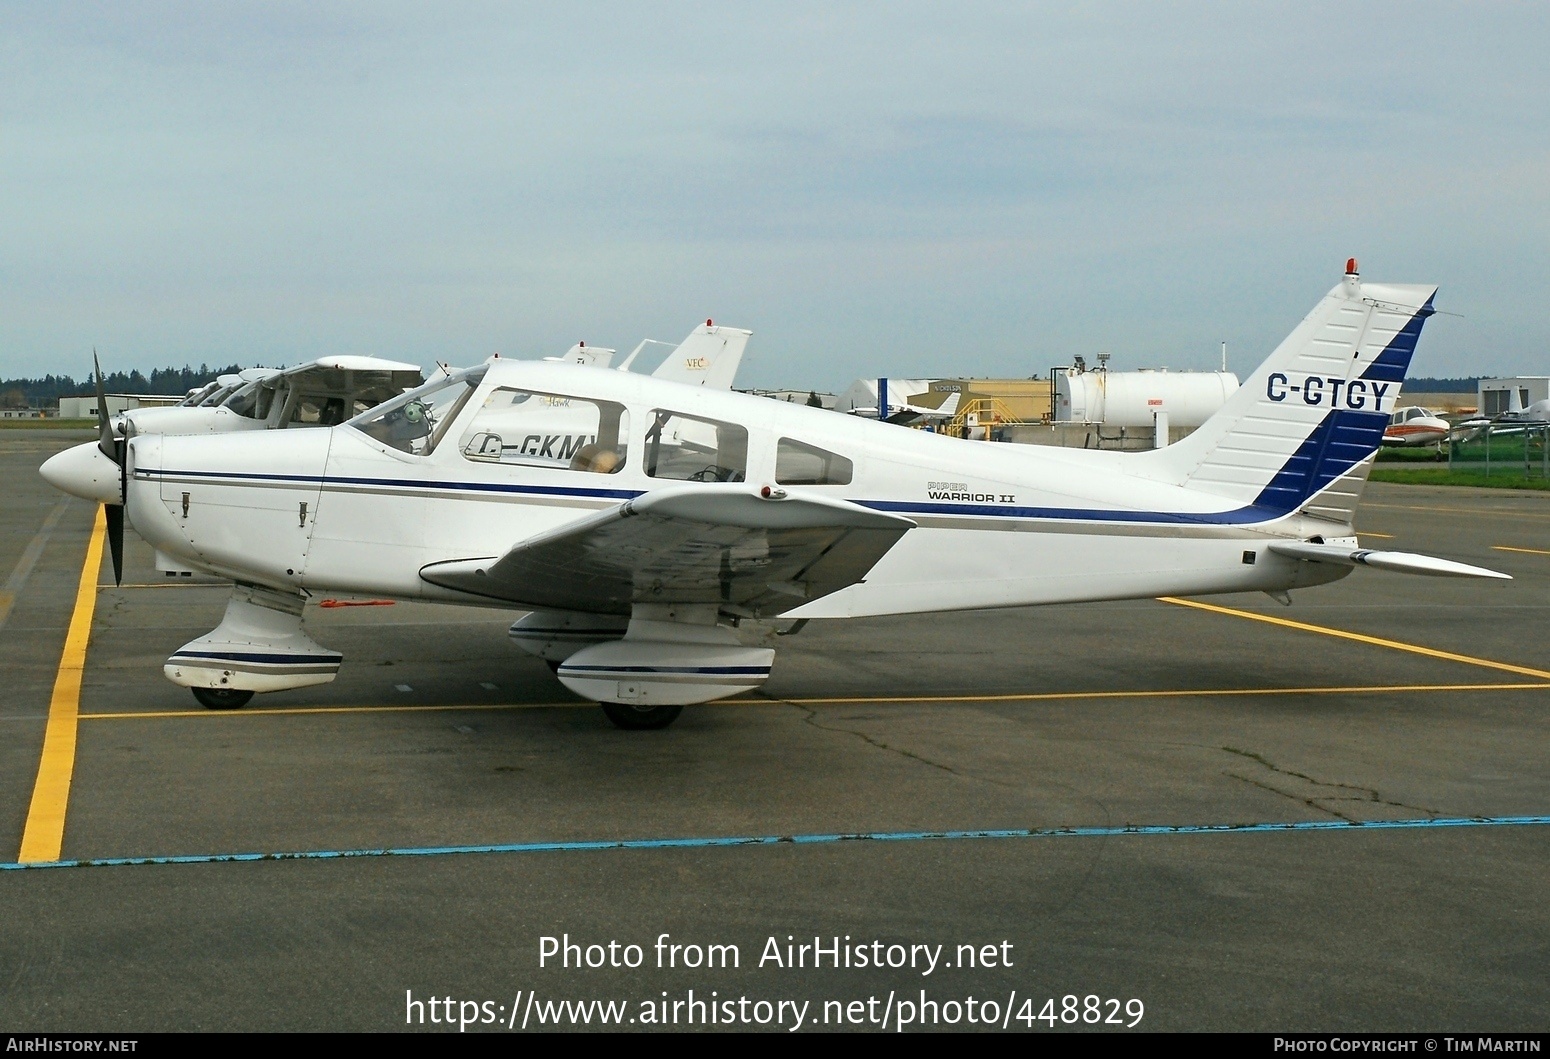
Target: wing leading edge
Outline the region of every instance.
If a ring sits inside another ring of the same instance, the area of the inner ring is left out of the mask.
[[[431,584],[533,608],[629,615],[633,604],[716,604],[724,611],[753,617],[776,615],[859,582],[915,522],[836,499],[776,494],[768,497],[743,484],[708,484],[649,493],[516,546],[504,555],[433,563],[421,569],[421,577]]]

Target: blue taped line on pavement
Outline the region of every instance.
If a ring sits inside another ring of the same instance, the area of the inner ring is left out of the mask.
[[[83,859],[32,863],[0,863],[0,870],[17,870],[92,867],[415,856],[590,851],[625,849],[681,849],[788,844],[823,844],[856,841],[910,841],[1078,837],[1110,837],[1316,831],[1356,831],[1550,825],[1550,816],[1429,818],[1370,821],[1306,821],[1242,824],[1156,825],[1022,829],[867,832],[823,834],[558,841],[505,844],[311,851],[232,853]]]

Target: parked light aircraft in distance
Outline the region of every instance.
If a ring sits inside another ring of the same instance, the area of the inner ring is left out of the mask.
[[[1537,433],[1550,424],[1550,399],[1533,403],[1522,409],[1515,408],[1494,416],[1476,416],[1454,426],[1453,438],[1458,441],[1472,441],[1488,428],[1492,437],[1512,436],[1527,433]]]
[[[560,681],[628,729],[666,726],[684,706],[755,688],[769,677],[775,650],[741,642],[731,626],[745,619],[814,619],[1260,590],[1276,595],[1342,578],[1357,566],[1447,576],[1506,576],[1446,559],[1361,548],[1351,522],[1436,288],[1362,283],[1352,260],[1345,276],[1212,418],[1178,444],[1141,453],[971,443],[766,399],[574,365],[500,359],[441,378],[332,429],[190,437],[139,435],[118,451],[109,438],[53,456],[41,471],[57,487],[123,510],[143,538],[193,567],[237,582],[220,626],[173,652],[163,672],[212,708],[240,707],[255,693],[331,681],[342,659],[302,630],[305,594],[323,591],[525,610],[512,638],[556,666]],[[544,466],[484,457],[515,406],[557,400],[588,419],[589,449]]]
[[[1453,425],[1431,410],[1417,406],[1398,408],[1392,413],[1383,434],[1382,443],[1391,446],[1416,446],[1439,443],[1446,440],[1454,430]]]
[[[248,368],[237,376],[222,376],[236,381],[199,398],[200,391],[190,395],[189,402],[162,408],[144,408],[125,411],[114,418],[115,432],[131,435],[142,433],[193,434],[335,425],[426,381],[418,365],[365,356],[330,356],[286,369]]]
[[[135,409],[120,413],[112,421],[117,434],[194,434],[336,425],[427,381],[418,365],[365,356],[328,356],[286,369],[252,368],[218,378],[171,407]],[[672,352],[654,372],[657,378],[730,389],[751,332],[715,325],[709,319]],[[577,343],[562,356],[547,361],[608,367],[615,350]],[[619,369],[624,371],[647,343],[643,342]]]

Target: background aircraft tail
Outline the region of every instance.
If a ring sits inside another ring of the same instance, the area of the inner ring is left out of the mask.
[[[653,373],[655,378],[716,389],[729,390],[732,385],[752,331],[716,325],[708,319],[704,325],[697,327]]]
[[[1344,277],[1211,419],[1180,443],[1138,456],[1138,474],[1229,497],[1264,511],[1266,518],[1301,512],[1349,525],[1426,317],[1431,316],[1435,286],[1362,283],[1352,260]]]

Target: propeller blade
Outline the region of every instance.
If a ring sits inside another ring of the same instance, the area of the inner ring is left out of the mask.
[[[124,524],[124,506],[111,504],[104,507],[107,534],[116,585],[122,582]]]
[[[108,457],[122,464],[122,455],[118,452],[108,412],[104,380],[95,348],[93,354],[95,375],[99,437],[98,448]]]

